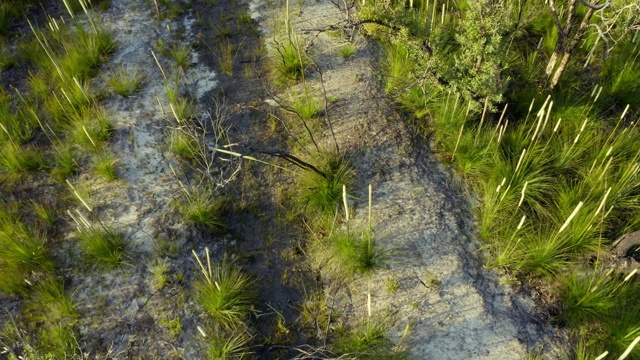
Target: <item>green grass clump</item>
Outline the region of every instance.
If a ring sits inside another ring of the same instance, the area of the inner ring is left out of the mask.
[[[48,272],[53,270],[53,264],[49,257],[49,253],[45,245],[45,239],[26,228],[15,216],[3,209],[0,212],[0,268],[2,268],[2,276],[0,280],[0,292],[13,293],[20,293],[24,291],[27,282],[34,272]]]
[[[339,229],[334,231],[320,246],[323,248],[329,271],[341,276],[350,276],[354,274],[370,275],[375,271],[383,267],[388,258],[388,253],[380,245],[376,240],[371,232],[367,230],[363,231]]]
[[[339,154],[325,154],[323,159],[321,159],[322,165],[318,168],[322,174],[311,171],[307,172],[307,176],[303,177],[301,184],[301,196],[303,208],[313,213],[333,216],[339,205],[341,205],[343,185],[346,185],[348,189],[352,184],[354,173],[347,158]]]
[[[6,183],[12,183],[18,180],[26,173],[36,171],[43,168],[45,164],[42,156],[38,148],[28,146],[24,147],[11,142],[6,142],[0,153],[0,176]]]
[[[187,45],[182,44],[178,45],[176,44],[169,49],[169,54],[179,68],[186,69],[191,63],[191,47]]]
[[[306,92],[292,99],[291,105],[292,109],[304,120],[308,120],[317,116],[321,110],[321,106],[318,99],[309,94],[305,91]]]
[[[109,181],[117,180],[118,176],[116,169],[117,159],[109,152],[103,152],[98,154],[94,155],[92,163],[93,169],[96,174]]]
[[[407,359],[407,354],[395,348],[394,344],[385,336],[388,330],[388,325],[381,321],[366,321],[349,330],[343,329],[337,333],[336,337],[330,348],[334,354],[341,357],[345,356],[356,359]]]
[[[69,146],[61,146],[56,149],[54,164],[52,171],[52,175],[59,181],[63,181],[68,178],[75,174],[78,168],[78,164],[76,160],[75,152],[73,148]]]
[[[6,142],[13,141],[22,145],[32,139],[36,125],[31,117],[27,115],[22,111],[16,111],[12,107],[10,94],[5,92],[0,89],[0,142]]]
[[[357,48],[355,43],[351,42],[340,47],[338,53],[341,58],[346,60],[354,56],[356,52]]]
[[[240,360],[249,358],[251,353],[249,347],[252,337],[249,333],[244,330],[228,331],[222,331],[218,330],[212,332],[207,338],[207,359],[214,360],[219,360],[236,359]]]
[[[113,126],[104,109],[96,106],[87,108],[76,113],[71,116],[69,127],[69,137],[73,142],[90,151],[94,152],[98,152],[102,150],[106,143],[110,138],[113,131]]]
[[[636,338],[640,337],[640,305],[636,300],[640,293],[640,282],[636,273],[623,278],[615,273],[583,269],[582,271],[570,273],[565,277],[560,294],[563,304],[561,319],[569,324],[578,338],[586,345],[585,349],[597,350],[601,352],[607,351],[614,356],[618,356],[627,350]],[[640,350],[636,347],[630,353],[630,358],[636,358],[640,356]]]
[[[177,85],[169,84],[166,88],[167,94],[170,104],[170,110],[174,118],[178,124],[181,124],[195,116],[195,107],[193,99],[185,96],[180,95]]]
[[[107,83],[110,89],[117,94],[124,97],[128,97],[140,90],[144,79],[144,75],[138,67],[132,67],[121,66],[114,70],[112,75],[109,79]]]
[[[225,207],[225,202],[221,198],[217,196],[211,188],[207,187],[201,187],[188,191],[185,189],[185,198],[177,204],[178,209],[189,222],[203,226],[213,232],[218,232],[224,228],[224,223],[222,213]]]
[[[280,44],[278,43],[272,58],[272,67],[276,82],[281,85],[284,85],[296,82],[302,78],[306,69],[309,65],[310,61],[298,41],[296,36],[294,39],[289,39]]]
[[[36,358],[69,358],[76,354],[78,347],[73,327],[78,317],[75,307],[62,282],[52,277],[48,277],[35,286],[33,297],[28,301],[27,308],[34,326],[33,333],[37,333],[35,348],[39,354]]]
[[[170,134],[169,139],[169,148],[172,153],[177,156],[185,160],[190,161],[195,161],[199,153],[199,146],[198,140],[188,134],[184,131],[180,129],[173,129]]]
[[[85,227],[80,230],[79,238],[82,251],[91,259],[97,261],[98,264],[107,268],[116,268],[125,263],[126,250],[127,244],[123,235],[110,229],[89,227]]]
[[[194,251],[194,255],[200,267],[201,277],[194,285],[197,293],[196,298],[215,323],[226,329],[231,330],[243,327],[243,323],[252,311],[256,296],[254,283],[241,269],[225,257],[222,262],[212,265],[210,260],[208,248],[206,248],[206,267]]]

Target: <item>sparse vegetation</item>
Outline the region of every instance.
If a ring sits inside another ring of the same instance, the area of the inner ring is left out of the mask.
[[[322,36],[304,27],[307,3],[299,1],[277,21],[272,37],[260,39],[260,27],[243,4],[225,0],[154,0],[146,4],[130,3],[142,28],[109,29],[97,19],[114,20],[114,13],[97,15],[111,6],[111,1],[59,0],[8,0],[0,3],[0,323],[0,355],[13,359],[64,359],[143,357],[238,359],[257,357],[391,359],[407,358],[402,346],[410,325],[396,345],[386,337],[391,321],[373,318],[371,299],[402,298],[416,283],[425,299],[409,297],[396,307],[418,317],[436,297],[450,297],[450,282],[441,271],[418,270],[412,279],[394,274],[394,233],[380,238],[373,227],[371,197],[366,219],[354,171],[369,166],[359,179],[383,179],[392,188],[399,174],[425,152],[419,135],[408,139],[404,129],[387,138],[370,118],[381,115],[388,126],[398,126],[383,96],[371,98],[377,109],[355,124],[350,94],[324,82],[335,77],[334,66],[351,66],[370,56],[369,40],[379,40],[384,57],[381,71],[372,69],[397,108],[467,184],[487,269],[499,269],[509,282],[527,282],[550,303],[540,302],[554,326],[567,327],[575,358],[640,356],[640,281],[637,274],[611,264],[610,244],[621,235],[638,230],[640,151],[637,121],[640,102],[638,24],[640,9],[634,1],[598,3],[574,0],[556,10],[554,2],[460,1],[359,2]],[[144,354],[134,339],[153,330],[154,341],[178,345],[162,354]],[[392,148],[410,159],[387,172],[379,154]],[[375,95],[368,74],[358,72],[343,80]],[[196,63],[208,58],[226,75],[215,79]],[[354,320],[359,295],[366,285],[367,317]],[[402,205],[383,203],[385,216],[407,215]],[[192,251],[200,271],[193,278],[184,266]],[[155,51],[142,60],[139,44],[153,44]],[[627,250],[626,260],[640,260],[638,245]],[[195,251],[208,243],[216,253],[199,257]],[[127,297],[126,319],[113,314]],[[109,59],[119,45],[115,39],[124,42],[124,51]],[[101,348],[118,332],[123,334],[107,348]],[[529,358],[545,357],[528,347]],[[233,106],[219,106],[228,94]],[[433,204],[451,200],[449,192]],[[284,289],[275,302],[269,296]],[[269,167],[248,166],[250,161]],[[242,68],[244,77],[232,76]]]

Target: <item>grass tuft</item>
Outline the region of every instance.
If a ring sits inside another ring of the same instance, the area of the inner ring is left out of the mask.
[[[273,56],[272,65],[276,83],[280,85],[285,85],[296,82],[304,76],[305,69],[309,66],[310,61],[297,40],[296,36],[293,40],[289,39],[282,43],[277,45],[276,52]]]
[[[327,153],[322,160],[323,164],[319,169],[324,175],[309,171],[308,176],[304,177],[301,186],[301,197],[305,209],[315,213],[333,216],[341,203],[343,186],[346,185],[348,189],[353,183],[354,172],[349,163],[349,160],[342,155]]]
[[[202,225],[212,232],[216,232],[221,231],[224,227],[224,223],[222,213],[225,208],[225,202],[220,198],[215,195],[213,190],[209,187],[200,187],[188,192],[185,188],[185,198],[177,205],[179,210],[188,221],[195,224]]]
[[[244,321],[252,311],[256,295],[254,287],[254,281],[229,259],[225,257],[221,262],[212,265],[210,260],[208,247],[206,253],[206,266],[194,251],[194,255],[200,267],[201,277],[194,285],[197,293],[196,298],[215,323],[228,330],[242,328]]]
[[[89,256],[89,258],[97,261],[98,263],[106,268],[117,268],[125,263],[126,247],[127,245],[123,235],[112,230],[105,228],[98,229],[93,227],[85,227],[80,230],[79,238],[82,251]]]
[[[117,159],[109,152],[102,152],[102,153],[94,155],[92,163],[93,169],[96,174],[109,181],[117,180],[118,176],[116,169]]]
[[[351,42],[341,46],[339,49],[338,53],[341,58],[345,60],[346,60],[352,57],[356,54],[357,47],[355,43]]]
[[[121,66],[114,70],[112,75],[107,84],[112,91],[120,96],[127,97],[140,90],[144,80],[144,73],[137,67],[131,67]]]

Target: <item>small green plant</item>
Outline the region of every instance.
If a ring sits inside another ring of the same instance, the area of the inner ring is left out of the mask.
[[[144,80],[144,74],[137,66],[132,68],[124,66],[120,66],[114,70],[112,75],[107,83],[113,92],[124,97],[128,97],[140,90]]]
[[[63,181],[76,173],[78,166],[73,148],[69,146],[62,146],[56,148],[55,159],[54,166],[52,170],[52,175],[59,181]]]
[[[6,142],[0,152],[0,178],[6,183],[13,183],[18,180],[26,173],[36,171],[44,167],[44,160],[38,149],[34,147],[24,147],[11,142]]]
[[[154,263],[150,268],[151,273],[153,274],[154,282],[154,287],[157,289],[162,289],[167,283],[167,272],[169,271],[170,267],[168,260],[165,258],[161,259],[157,259]]]
[[[47,277],[38,284],[35,288],[34,296],[29,301],[27,308],[33,321],[34,331],[39,334],[37,348],[43,352],[42,358],[67,358],[72,357],[76,354],[78,349],[73,327],[78,316],[75,310],[75,306],[66,291],[62,282],[52,277]]]
[[[340,229],[329,229],[330,235],[325,239],[317,241],[312,247],[311,253],[315,255],[320,266],[326,266],[326,271],[339,278],[356,274],[362,274],[368,276],[383,266],[389,258],[389,252],[380,246],[374,236],[371,224],[371,185],[369,189],[369,219],[365,228],[353,226],[351,217],[350,219],[346,190],[346,186],[343,186],[343,200],[345,216],[344,225]]]
[[[182,69],[186,69],[191,63],[191,46],[186,45],[182,44],[178,45],[176,44],[170,48],[169,53],[170,56],[174,61],[178,67]]]
[[[106,268],[116,268],[125,263],[126,248],[127,244],[123,235],[113,230],[104,227],[96,228],[90,225],[86,222],[80,230],[79,238],[82,251],[91,259],[96,260],[98,263]]]
[[[93,169],[96,174],[109,181],[117,180],[118,176],[116,169],[117,160],[114,155],[107,151],[94,155],[92,162]]]
[[[167,86],[167,96],[170,102],[170,110],[175,120],[179,125],[188,120],[195,116],[195,106],[193,100],[185,96],[179,94],[176,86]]]
[[[236,49],[236,45],[227,39],[226,45],[222,41],[219,45],[219,55],[217,56],[219,65],[223,73],[227,74],[228,76],[232,77],[234,68],[235,60],[238,50]]]
[[[320,337],[324,334],[318,333],[318,330],[323,330],[328,328],[331,320],[331,310],[327,303],[328,295],[322,291],[315,291],[307,292],[306,289],[301,303],[300,310],[300,322],[305,329],[316,336]]]
[[[1,51],[0,49],[0,71],[4,71],[10,69],[18,64],[18,59],[14,56],[8,51],[6,49],[3,44]]]
[[[180,129],[173,129],[170,134],[169,139],[169,148],[172,153],[181,158],[185,160],[192,161],[196,159],[198,153],[199,147],[198,140],[194,138]]]
[[[244,359],[248,358],[251,353],[249,347],[251,341],[253,337],[245,330],[244,330],[227,331],[229,330],[217,331],[213,331],[210,335],[201,330],[201,334],[206,335],[207,347],[207,359],[211,360]]]
[[[4,3],[4,2],[0,4],[0,37],[5,36],[8,32],[9,27],[11,26],[16,16],[16,10],[17,10],[15,5],[10,3]]]
[[[273,56],[272,64],[276,82],[281,85],[285,85],[300,80],[304,75],[305,70],[309,65],[310,61],[299,43],[297,37],[287,40],[283,43],[277,45],[276,52]]]
[[[354,56],[356,52],[357,48],[356,44],[352,42],[342,45],[339,49],[339,56],[343,59],[348,59]]]
[[[188,221],[192,223],[204,226],[210,231],[217,232],[224,228],[224,223],[222,213],[225,207],[225,203],[222,198],[217,197],[213,190],[209,187],[202,187],[196,188],[190,191],[183,187],[185,194],[185,198],[177,204],[179,210]]]
[[[31,200],[33,211],[38,217],[39,218],[43,220],[46,224],[51,225],[54,223],[55,219],[55,215],[51,209],[44,205]]]
[[[19,293],[23,291],[31,274],[37,272],[48,272],[53,270],[53,264],[51,260],[43,238],[29,230],[12,214],[4,210],[0,210],[0,266],[3,270],[3,275],[0,280],[0,292],[15,293]]]
[[[393,293],[398,289],[399,285],[399,283],[395,280],[393,278],[389,277],[388,279],[387,277],[386,284],[387,292],[391,294],[392,293]]]
[[[94,106],[81,111],[72,115],[69,126],[69,137],[77,144],[92,152],[99,153],[103,149],[105,142],[109,140],[113,131],[113,125],[111,121],[108,117],[104,109]]]
[[[332,352],[338,356],[343,356],[347,355],[359,359],[406,359],[407,355],[403,352],[398,350],[386,336],[388,330],[388,326],[384,321],[367,319],[367,321],[359,324],[350,330],[342,329],[338,333],[336,338],[331,347]]]
[[[301,188],[301,197],[303,208],[312,212],[328,215],[332,217],[340,204],[342,200],[342,193],[343,185],[350,187],[353,180],[354,173],[347,158],[339,154],[325,153],[323,157],[319,172],[308,172],[308,176],[302,177]]]
[[[304,120],[308,120],[316,116],[320,112],[321,108],[320,102],[316,98],[306,92],[294,98],[291,103],[291,106],[296,113]]]
[[[171,320],[165,319],[160,319],[160,323],[166,328],[168,329],[172,337],[177,337],[182,331],[182,323],[180,317],[175,318]]]
[[[212,265],[207,247],[206,251],[206,266],[193,250],[193,253],[201,271],[201,277],[194,285],[197,293],[196,298],[217,325],[224,329],[235,329],[242,328],[244,321],[251,312],[256,296],[254,283],[239,267],[226,257],[219,263]]]

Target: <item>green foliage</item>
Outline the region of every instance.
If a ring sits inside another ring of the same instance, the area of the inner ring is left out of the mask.
[[[275,52],[272,56],[271,64],[276,83],[280,85],[284,85],[296,82],[303,78],[305,70],[309,66],[310,61],[299,42],[297,37],[295,37],[286,40],[282,43],[277,44]]]
[[[93,169],[96,174],[109,181],[112,181],[118,178],[116,170],[116,166],[117,160],[114,155],[109,152],[105,151],[94,155],[92,163]]]
[[[304,120],[308,120],[314,117],[321,111],[321,107],[320,103],[317,98],[314,97],[306,91],[295,98],[291,101],[291,106],[296,113]]]
[[[29,147],[24,147],[11,142],[6,142],[0,152],[0,176],[6,183],[11,183],[21,178],[25,173],[39,170],[44,167],[44,160],[38,148],[27,146]]]
[[[602,76],[604,82],[608,87],[604,90],[608,92],[607,100],[610,102],[616,102],[620,105],[624,106],[628,104],[636,108],[640,105],[640,85],[637,80],[640,75],[640,48],[637,43],[627,42],[618,46],[603,67]]]
[[[193,99],[180,95],[177,85],[167,85],[166,89],[168,98],[170,102],[170,109],[173,116],[177,123],[180,124],[187,120],[192,119],[195,115],[195,107]]]
[[[4,142],[8,142],[12,141],[21,144],[25,143],[32,139],[36,125],[30,116],[26,115],[24,112],[18,111],[12,106],[12,97],[7,93],[0,89],[0,141]]]
[[[225,208],[225,201],[221,198],[209,187],[196,187],[190,191],[185,190],[185,198],[177,204],[179,210],[182,214],[189,222],[203,226],[212,232],[216,232],[220,231],[224,228],[223,211]]]
[[[198,155],[200,146],[198,140],[188,134],[184,131],[180,129],[173,129],[170,134],[169,139],[169,148],[172,153],[181,158],[185,160],[191,161],[195,161]]]
[[[346,60],[354,56],[356,53],[357,48],[356,43],[352,42],[343,45],[339,48],[338,53],[341,58]]]
[[[234,68],[235,60],[238,50],[235,44],[228,39],[227,39],[226,43],[219,42],[219,52],[217,56],[218,62],[222,72],[229,76],[233,76],[233,72]]]
[[[329,237],[316,246],[315,253],[325,261],[329,272],[341,277],[355,274],[370,275],[375,271],[383,267],[389,257],[388,251],[382,248],[369,230],[360,231],[353,229],[340,229],[333,231]]]
[[[585,340],[583,352],[588,352],[592,349],[601,351],[605,349],[615,356],[622,354],[640,334],[640,304],[635,300],[640,293],[640,283],[636,276],[624,278],[614,274],[584,269],[583,271],[570,273],[564,279],[561,295],[563,302],[563,311],[560,316],[574,328],[581,338]],[[636,347],[630,354],[630,358],[640,357],[640,350]]]
[[[34,332],[38,334],[36,348],[43,354],[42,357],[53,356],[53,358],[67,358],[74,355],[77,350],[77,343],[73,329],[75,323],[78,316],[75,310],[75,306],[65,290],[63,283],[54,278],[48,277],[39,283],[35,288],[34,294],[27,304],[27,309],[30,313],[32,321],[37,324],[37,328]]]
[[[91,259],[97,261],[98,264],[108,269],[116,268],[125,263],[126,248],[127,244],[123,235],[111,229],[103,227],[98,228],[85,226],[80,231],[79,238],[82,251]]]
[[[0,38],[0,72],[3,71],[8,70],[19,64],[18,63],[18,59],[10,53],[7,45],[3,43]]]
[[[126,97],[130,96],[141,88],[144,78],[143,72],[137,67],[130,68],[132,67],[121,66],[114,70],[112,76],[107,83],[113,92],[121,96]]]
[[[188,67],[191,63],[191,47],[187,45],[181,44],[176,44],[170,48],[169,53],[170,57],[172,58],[178,67],[184,69]]]
[[[381,321],[369,320],[360,324],[348,331],[344,329],[338,333],[331,347],[332,352],[339,356],[345,356],[356,359],[406,359],[407,355],[403,352],[396,349],[391,341],[385,337],[388,330],[388,325]]]
[[[74,113],[70,116],[69,135],[73,142],[92,152],[99,152],[104,146],[106,141],[110,138],[113,131],[113,126],[104,109],[97,107],[90,107]]]
[[[75,174],[77,170],[78,166],[75,153],[72,147],[66,146],[59,146],[56,150],[54,163],[54,167],[52,170],[52,174],[57,180],[62,181]]]
[[[244,330],[237,330],[233,331],[223,330],[216,330],[207,339],[207,359],[212,360],[220,360],[235,359],[239,360],[249,358],[250,353],[249,348],[252,337],[249,333]]]
[[[201,277],[194,285],[197,293],[196,298],[215,323],[224,329],[231,330],[242,328],[244,322],[252,310],[256,295],[253,281],[236,265],[229,259],[225,257],[221,262],[212,265],[209,256],[209,252],[207,247],[206,252],[206,266],[194,252],[201,271]],[[223,341],[232,340],[228,338]]]
[[[4,37],[9,37],[11,27],[16,24],[16,20],[20,17],[23,10],[25,6],[24,2],[20,1],[12,0],[4,0],[0,5],[0,41]]]
[[[350,187],[352,183],[354,174],[347,158],[340,154],[327,153],[323,155],[322,164],[319,168],[322,174],[310,171],[308,171],[301,181],[301,198],[303,202],[303,207],[313,214],[317,213],[332,216],[342,201],[342,193],[343,185]]]
[[[29,279],[32,273],[40,271],[48,272],[53,270],[53,264],[49,257],[49,253],[45,246],[45,240],[37,234],[35,234],[23,225],[14,214],[4,209],[0,210],[0,266],[3,270],[3,275],[0,280],[0,292],[15,293],[22,293],[27,283],[24,281]]]

